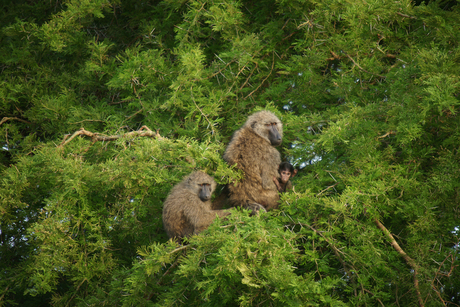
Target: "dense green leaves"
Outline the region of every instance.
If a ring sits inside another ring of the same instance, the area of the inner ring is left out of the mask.
[[[70,1],[5,1],[0,4],[0,275],[0,306],[255,306],[454,306],[460,304],[458,271],[460,162],[458,148],[460,142],[459,111],[460,11],[456,1],[254,1]],[[220,158],[233,133],[251,113],[264,108],[276,113],[284,123],[284,140],[279,152],[301,170],[293,180],[294,191],[282,195],[279,209],[252,218],[243,210],[233,209],[230,218],[216,221],[203,233],[188,240],[184,246],[167,240],[161,220],[163,202],[173,185],[194,170],[204,170],[219,182],[218,195],[224,186],[243,176]]]

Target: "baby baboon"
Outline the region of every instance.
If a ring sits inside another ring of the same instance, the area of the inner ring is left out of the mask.
[[[221,217],[229,215],[229,212],[222,210],[211,210],[211,196],[216,187],[214,179],[202,171],[196,171],[189,175],[181,182],[174,186],[164,203],[163,214],[163,224],[169,238],[175,238],[180,239],[184,237],[189,237],[202,231],[208,227],[213,221],[217,215]]]
[[[244,177],[242,181],[235,184],[229,184],[229,199],[232,206],[242,206],[253,210],[258,210],[261,204],[267,210],[277,208],[279,199],[278,190],[273,180],[273,178],[278,176],[278,167],[281,161],[279,152],[273,147],[280,145],[282,141],[282,123],[274,114],[268,111],[260,111],[248,117],[246,123],[238,130],[234,134],[224,154],[224,160],[230,165],[235,165],[244,172]]]
[[[279,192],[283,193],[284,192],[292,191],[293,189],[292,182],[291,184],[290,178],[294,177],[297,173],[297,170],[288,162],[284,162],[280,164],[279,169],[279,178],[273,178],[274,182],[277,187]]]

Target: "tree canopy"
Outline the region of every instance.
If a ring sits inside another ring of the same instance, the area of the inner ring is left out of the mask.
[[[242,0],[202,1],[144,0],[4,0],[0,6],[0,306],[460,306],[459,250],[460,228],[460,71],[460,7],[457,1]],[[162,225],[162,204],[171,188],[193,170],[204,170],[219,183],[218,195],[224,185],[240,180],[243,175],[221,157],[234,131],[254,112],[270,109],[284,124],[283,144],[278,148],[284,160],[290,161],[300,171],[293,181],[294,191],[282,194],[279,209],[251,217],[246,210],[233,209],[230,218],[217,220],[204,232],[188,239],[183,246],[168,240]]]

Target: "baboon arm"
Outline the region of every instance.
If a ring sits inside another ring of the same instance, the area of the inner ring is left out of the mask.
[[[283,190],[277,178],[275,177],[274,176],[273,180],[279,192],[282,192]]]
[[[262,187],[265,189],[273,189],[273,188],[275,184],[273,180],[273,176],[267,173],[262,173],[261,176]]]
[[[223,217],[224,217],[230,214],[229,212],[222,210],[211,210],[207,211],[202,211],[198,214],[196,214],[192,217],[194,222],[193,221],[194,229],[194,234],[197,234],[202,231],[209,227],[210,224],[215,220],[216,216]]]
[[[194,226],[194,234],[197,234],[201,232],[207,228],[211,224],[213,220],[202,220]]]
[[[225,210],[214,210],[210,211],[212,214],[216,215],[216,214],[220,217],[224,217],[230,215],[231,213]]]
[[[215,220],[216,216],[222,217],[227,215],[230,213],[225,212],[222,210],[215,210],[213,211],[208,211],[198,218],[197,222],[195,225],[194,230],[194,234],[197,234],[209,227],[210,224]]]

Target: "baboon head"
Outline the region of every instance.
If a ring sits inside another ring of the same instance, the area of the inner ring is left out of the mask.
[[[281,144],[282,140],[282,124],[280,120],[272,113],[268,111],[260,111],[248,117],[248,119],[245,124],[244,127],[248,128],[252,130],[261,137],[265,139],[273,146],[277,146]]]
[[[205,173],[200,171],[191,174],[187,180],[187,184],[188,188],[204,202],[211,200],[211,196],[213,191],[215,190],[216,184],[213,178]]]
[[[297,174],[297,170],[288,162],[284,162],[280,164],[279,169],[280,179],[283,184],[285,184],[293,177]]]

